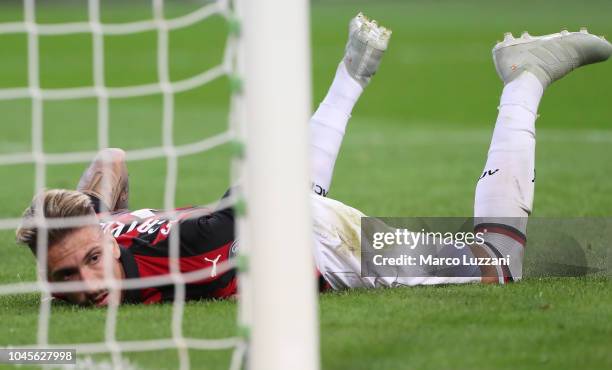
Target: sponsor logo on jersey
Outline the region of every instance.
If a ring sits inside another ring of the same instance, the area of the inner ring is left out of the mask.
[[[158,232],[166,236],[169,234],[172,227],[177,221],[171,221],[167,219],[155,218],[150,218],[143,221],[141,220],[135,220],[129,223],[125,223],[118,221],[112,221],[100,224],[102,228],[105,232],[109,232],[116,238],[122,235],[130,232],[136,229],[141,234],[153,234]]]

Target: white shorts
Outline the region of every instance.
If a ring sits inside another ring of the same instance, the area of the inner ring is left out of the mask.
[[[414,274],[414,276],[403,276],[399,270],[396,277],[361,277],[361,217],[368,217],[360,211],[335,200],[317,195],[312,193],[314,244],[314,257],[317,268],[333,289],[390,287],[401,286],[428,285],[477,282],[481,281],[479,277],[449,277],[427,276],[423,274]]]

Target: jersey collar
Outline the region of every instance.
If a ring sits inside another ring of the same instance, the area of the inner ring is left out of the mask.
[[[139,278],[139,273],[137,265],[135,259],[133,255],[129,249],[121,246],[119,246],[121,253],[120,257],[120,261],[124,270],[126,279],[130,279]],[[142,303],[142,298],[141,291],[138,289],[134,289],[130,290],[125,290],[124,292],[125,296],[124,301],[126,303]]]

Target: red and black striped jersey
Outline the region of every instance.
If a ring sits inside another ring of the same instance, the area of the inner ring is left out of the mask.
[[[116,213],[106,217],[101,216],[103,229],[111,233],[118,243],[121,250],[120,261],[124,270],[126,278],[143,278],[170,274],[170,239],[176,239],[179,247],[179,272],[186,273],[212,268],[209,276],[201,280],[185,284],[185,300],[210,299],[221,299],[233,296],[237,293],[237,275],[234,267],[217,275],[214,267],[235,257],[238,251],[238,244],[235,238],[234,213],[232,207],[213,211],[198,207],[188,207],[175,210],[173,214],[161,212],[153,209],[146,209]],[[138,290],[126,290],[124,299],[125,303],[153,303],[174,300],[174,284]],[[316,273],[320,292],[328,290],[332,287],[317,270]],[[100,212],[100,200],[90,195],[94,209]],[[170,236],[178,230],[178,237]],[[224,197],[229,195],[229,190]]]
[[[233,269],[217,274],[216,266],[234,257],[237,251],[237,244],[234,240],[234,216],[231,208],[214,211],[194,207],[179,209],[172,214],[149,209],[114,214],[102,222],[102,227],[116,239],[121,249],[120,259],[127,278],[144,278],[154,276],[166,275],[170,273],[170,242],[172,233],[179,232],[178,237],[172,237],[178,243],[179,253],[179,268],[182,273],[211,268],[210,275],[203,279],[186,284],[185,299],[216,299],[225,298],[235,295],[237,290],[236,271]],[[174,294],[174,285],[163,286],[125,292],[125,301],[133,303],[152,303],[173,300]]]

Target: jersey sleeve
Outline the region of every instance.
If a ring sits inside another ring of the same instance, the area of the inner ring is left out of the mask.
[[[235,226],[234,209],[231,207],[216,209],[216,210],[209,214],[195,218],[191,218],[181,221],[180,226],[180,231],[181,245],[184,253],[191,255],[195,255],[211,251],[232,242],[235,238]],[[230,193],[229,189],[222,198],[226,198]]]

